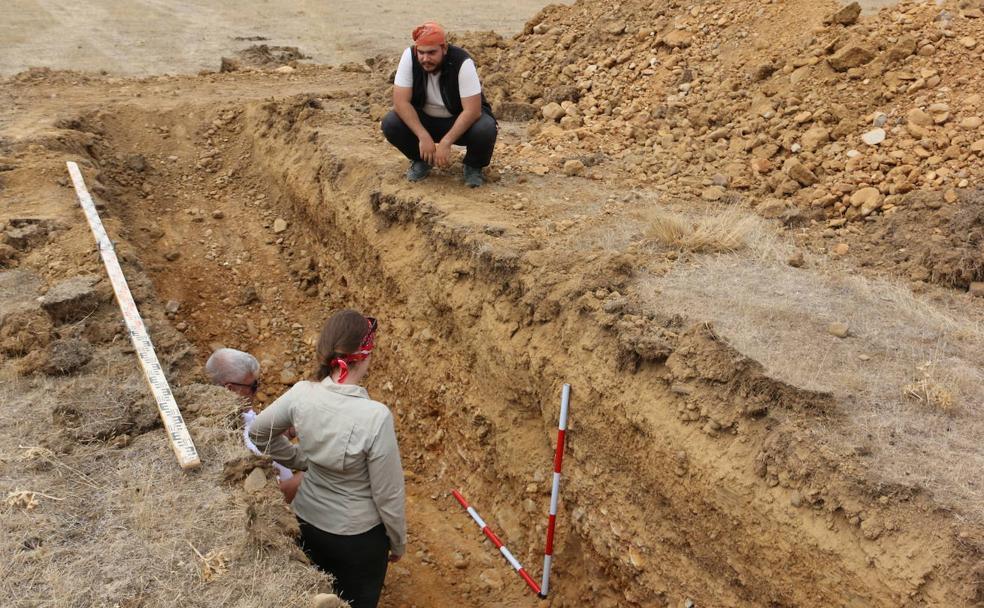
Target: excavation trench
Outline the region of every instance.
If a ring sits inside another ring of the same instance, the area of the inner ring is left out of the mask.
[[[89,116],[75,127],[89,136],[90,174],[123,243],[120,250],[148,270],[163,301],[173,300],[173,321],[199,348],[200,360],[217,344],[251,350],[264,362],[262,399],[266,402],[312,371],[311,343],[329,310],[348,305],[375,314],[382,323],[380,346],[368,388],[395,413],[410,493],[411,559],[391,579],[388,606],[414,595],[418,605],[537,605],[520,581],[485,543],[448,494],[451,487],[462,489],[537,579],[543,550],[552,449],[562,383],[574,386],[551,605],[676,606],[691,597],[701,606],[917,605],[980,599],[972,581],[973,552],[929,529],[926,498],[902,489],[873,491],[852,475],[858,455],[811,447],[811,427],[838,424],[838,403],[830,396],[778,383],[699,322],[634,304],[633,257],[623,251],[534,239],[488,198],[478,204],[441,175],[432,190],[415,190],[378,175],[394,167],[367,138],[366,126],[348,121],[339,105],[303,96],[281,101],[148,113],[132,106]],[[895,526],[885,525],[883,496],[891,496]],[[562,205],[562,194],[542,192],[545,207]],[[172,141],[159,147],[161,133]]]

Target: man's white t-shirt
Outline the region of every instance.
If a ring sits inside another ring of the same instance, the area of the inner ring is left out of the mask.
[[[444,104],[439,87],[439,73],[435,74],[427,73],[426,97],[423,112],[432,117],[448,118],[452,116]],[[476,67],[472,59],[468,59],[462,64],[458,74],[459,95],[463,98],[480,94],[482,90]],[[395,86],[413,88],[413,51],[412,46],[404,51],[397,69],[394,81]]]

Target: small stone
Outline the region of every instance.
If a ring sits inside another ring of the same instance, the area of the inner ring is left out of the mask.
[[[289,74],[295,72],[295,68],[289,65],[285,65],[279,67],[274,70],[275,73],[282,74]]]
[[[958,42],[963,46],[968,49],[974,49],[977,45],[977,41],[972,37],[966,36],[968,37],[961,37]]]
[[[725,193],[724,187],[716,186],[710,186],[702,191],[701,198],[708,201],[717,201],[724,197]]]
[[[970,130],[975,130],[979,128],[982,123],[982,118],[975,116],[971,116],[973,117],[968,117],[961,120],[960,125],[962,128]]]
[[[970,282],[968,293],[972,296],[979,297],[984,297],[984,282]]]
[[[862,520],[860,526],[863,536],[868,540],[875,540],[884,532],[884,527],[878,517],[874,516]]]
[[[667,34],[663,39],[664,44],[673,48],[685,48],[690,46],[694,35],[689,31],[677,29]]]
[[[913,108],[908,114],[907,118],[909,122],[922,127],[931,126],[934,122],[933,117],[928,113],[919,108]]]
[[[566,110],[559,104],[555,102],[550,102],[541,108],[541,113],[547,120],[558,121],[567,114]]]
[[[312,600],[309,608],[340,608],[345,605],[343,601],[336,594],[318,593]]]
[[[833,247],[831,251],[834,255],[841,256],[846,255],[849,251],[849,245],[846,243],[839,243]]]
[[[287,230],[288,225],[287,221],[282,218],[276,218],[273,223],[272,231],[276,234],[282,233]]]
[[[843,7],[825,20],[826,23],[838,24],[846,26],[852,25],[857,22],[861,12],[861,7],[858,2],[853,2],[850,4]]]
[[[181,254],[179,251],[172,251],[165,253],[164,257],[168,261],[175,261],[180,258]]]
[[[951,188],[944,192],[944,200],[948,203],[956,203],[959,197],[955,189]]]
[[[882,128],[876,128],[863,134],[861,138],[864,143],[871,146],[875,146],[881,144],[886,139],[886,131]]]
[[[849,327],[846,323],[840,322],[835,322],[828,325],[827,329],[828,333],[836,337],[841,338],[846,338],[849,334]]]
[[[497,591],[501,591],[503,587],[503,583],[502,578],[498,570],[490,568],[484,571],[479,575],[479,579],[483,586],[488,590]]]
[[[256,493],[262,490],[266,483],[266,476],[264,470],[261,468],[254,468],[244,482],[244,490],[249,493]]]
[[[815,184],[820,180],[817,176],[796,159],[788,159],[784,165],[783,170],[788,176],[803,186],[810,186]]]
[[[802,252],[798,251],[792,255],[788,258],[787,263],[792,267],[796,268],[800,268],[804,266],[805,262]]]
[[[142,155],[138,154],[134,154],[127,157],[126,162],[127,167],[134,171],[139,172],[143,172],[146,168],[147,165],[146,160]]]
[[[821,126],[814,126],[806,131],[801,138],[801,144],[803,149],[807,151],[814,151],[820,146],[827,143],[830,138],[830,134],[829,130]]]
[[[214,210],[212,213],[212,218],[215,219],[222,219],[226,216],[222,210]]]
[[[880,208],[884,199],[878,188],[866,187],[858,190],[851,195],[850,201],[851,207],[860,208],[862,215],[868,215],[875,210]]]
[[[765,173],[769,172],[772,168],[772,164],[770,160],[761,158],[754,158],[750,163],[751,169],[757,173]]]
[[[582,161],[575,159],[565,161],[563,168],[565,175],[570,176],[575,176],[583,174],[585,167]]]
[[[858,41],[853,41],[847,43],[833,55],[828,58],[828,63],[834,70],[843,72],[866,64],[872,61],[876,55],[875,51],[865,44]]]
[[[165,306],[165,311],[167,314],[174,315],[179,311],[180,307],[180,302],[173,300],[169,300]]]

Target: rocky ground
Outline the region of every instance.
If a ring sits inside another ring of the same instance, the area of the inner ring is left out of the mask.
[[[977,117],[980,49],[962,38],[984,39],[977,5],[904,4],[869,15],[823,3],[581,3],[544,9],[514,40],[487,33],[458,37],[475,54],[501,120],[500,143],[485,189],[463,189],[457,165],[413,186],[400,179],[405,164],[377,133],[393,67],[389,55],[331,69],[264,54],[229,58],[227,72],[134,79],[47,70],[30,70],[3,82],[0,131],[4,307],[0,322],[5,413],[44,424],[13,426],[0,439],[9,554],[4,605],[54,605],[115,597],[132,605],[165,605],[168,584],[195,580],[189,601],[252,606],[289,587],[287,603],[306,604],[325,583],[249,576],[275,562],[293,577],[311,574],[291,557],[288,522],[274,492],[257,497],[247,474],[257,463],[237,461],[234,419],[197,385],[204,356],[218,344],[251,350],[262,360],[264,404],[311,371],[310,346],[328,310],[355,305],[381,318],[380,353],[367,388],[395,412],[409,489],[410,554],[390,571],[384,606],[538,605],[448,493],[460,487],[537,579],[560,385],[575,385],[552,606],[967,606],[983,604],[981,449],[982,206]],[[193,544],[126,499],[72,489],[87,479],[102,487],[162,469],[170,456],[135,369],[63,165],[80,162],[157,344],[205,450],[206,470],[192,485],[171,470],[154,499],[169,504],[216,491],[224,506],[203,518],[228,534]],[[56,568],[82,568],[84,555],[65,520],[84,526],[108,562],[83,593],[54,578]],[[114,516],[150,549],[129,575],[116,536],[101,534]],[[31,445],[83,476],[22,466]],[[236,529],[271,521],[260,537],[278,541],[256,553]]]

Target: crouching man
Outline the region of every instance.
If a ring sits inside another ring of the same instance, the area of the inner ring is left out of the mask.
[[[490,164],[497,135],[497,124],[484,97],[474,61],[462,48],[447,44],[445,31],[438,23],[428,22],[414,29],[412,35],[413,45],[404,51],[395,76],[393,94],[394,109],[383,118],[382,127],[386,139],[403,153],[412,163],[406,174],[410,182],[419,181],[428,175],[432,166],[448,166],[452,144],[463,145],[467,151],[464,160],[464,182],[470,187],[480,187],[484,182],[482,169]]]

